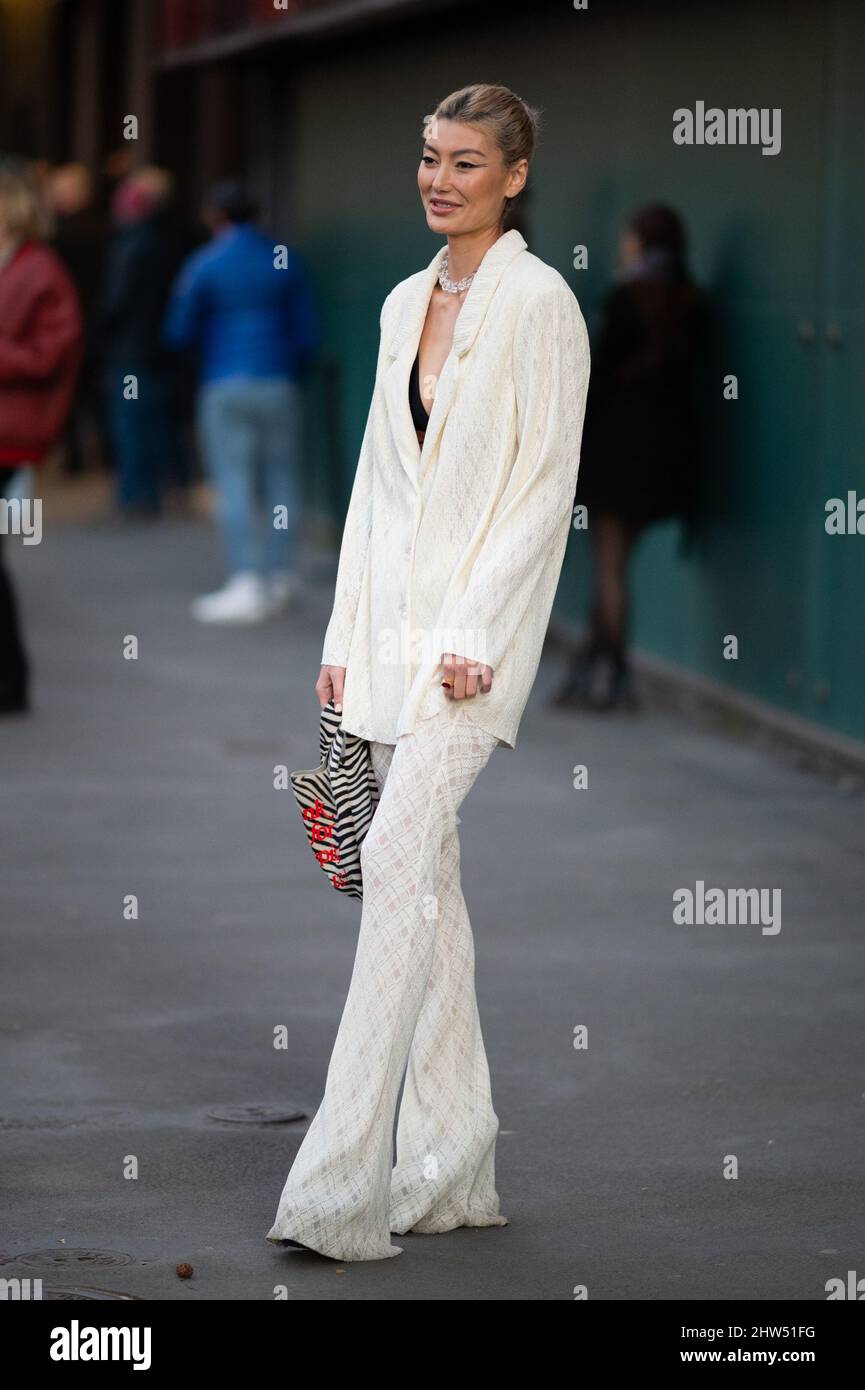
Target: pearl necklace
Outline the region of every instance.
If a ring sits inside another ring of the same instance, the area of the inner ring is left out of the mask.
[[[445,253],[438,275],[439,286],[446,292],[456,294],[463,292],[470,286],[475,276],[475,271],[456,282],[447,277],[448,257]]]

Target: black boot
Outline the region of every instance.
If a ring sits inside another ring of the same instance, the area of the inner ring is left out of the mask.
[[[551,702],[554,706],[583,708],[587,705],[594,657],[594,650],[591,643],[587,643],[573,655],[562,685],[552,698]]]
[[[611,644],[604,651],[599,653],[593,665],[587,702],[595,709],[604,710],[615,708],[637,709],[639,703],[634,687],[631,669],[624,650],[620,645]]]

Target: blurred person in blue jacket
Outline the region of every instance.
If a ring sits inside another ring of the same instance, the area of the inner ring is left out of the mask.
[[[202,623],[252,623],[264,620],[293,602],[301,587],[296,565],[301,509],[301,489],[298,463],[301,415],[300,379],[320,339],[314,296],[299,257],[254,226],[257,208],[244,186],[235,181],[223,181],[212,188],[201,211],[213,239],[185,261],[175,284],[164,322],[164,339],[170,347],[196,349],[199,359],[198,430],[205,468],[216,490],[217,514],[227,556],[228,576],[223,588],[195,599],[191,612]],[[259,504],[266,506],[267,526],[263,546],[259,532]]]

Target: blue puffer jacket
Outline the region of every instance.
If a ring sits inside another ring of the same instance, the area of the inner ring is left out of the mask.
[[[238,376],[299,378],[319,342],[319,323],[312,291],[298,255],[291,251],[278,254],[275,243],[251,224],[233,224],[186,260],[175,282],[163,325],[164,342],[172,348],[195,348],[199,351],[201,379],[207,382]]]

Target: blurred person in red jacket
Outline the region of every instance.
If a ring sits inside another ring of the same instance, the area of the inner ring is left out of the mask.
[[[29,665],[20,629],[14,593],[3,563],[3,537],[21,527],[24,512],[19,501],[8,498],[12,481],[23,466],[38,466],[63,435],[73,400],[82,351],[83,333],[82,317],[74,285],[55,253],[40,240],[47,232],[47,214],[27,165],[10,161],[0,165],[0,715],[28,709]]]

